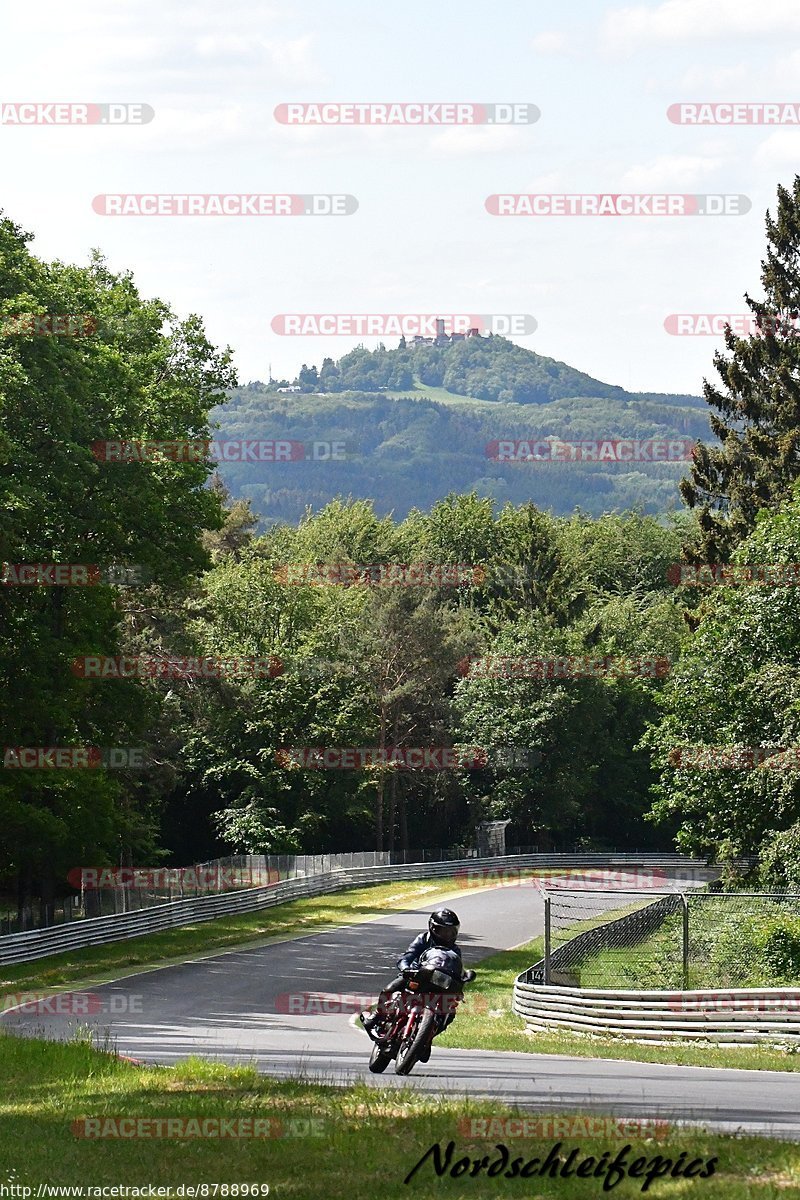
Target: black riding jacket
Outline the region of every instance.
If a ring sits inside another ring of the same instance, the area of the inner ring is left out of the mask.
[[[434,947],[453,951],[461,961],[461,949],[456,945],[445,947],[436,941],[428,930],[419,934],[412,942],[405,953],[397,962],[398,969],[402,971],[416,966],[424,952]]]

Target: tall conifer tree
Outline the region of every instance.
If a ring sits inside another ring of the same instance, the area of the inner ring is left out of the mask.
[[[766,214],[767,254],[760,271],[765,300],[759,302],[744,294],[757,327],[749,337],[736,337],[728,326],[725,338],[728,353],[716,352],[713,363],[722,383],[716,385],[704,380],[704,397],[715,411],[710,417],[711,430],[720,440],[720,446],[699,443],[689,476],[681,482],[681,494],[689,507],[696,510],[702,534],[695,560],[714,562],[727,561],[732,550],[754,527],[758,510],[774,507],[789,497],[792,483],[800,476],[800,330],[795,323],[800,312],[800,177],[796,176],[791,191],[779,185],[776,217]]]

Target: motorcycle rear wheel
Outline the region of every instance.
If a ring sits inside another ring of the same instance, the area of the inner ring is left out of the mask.
[[[431,1028],[435,1019],[435,1015],[430,1009],[426,1009],[411,1040],[401,1043],[395,1061],[395,1073],[399,1075],[408,1075],[419,1060],[420,1055],[431,1036]]]

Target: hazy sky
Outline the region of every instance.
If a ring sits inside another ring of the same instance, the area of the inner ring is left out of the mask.
[[[800,101],[800,5],[797,0],[668,0],[622,5],[611,0],[516,0],[391,4],[351,0],[260,3],[256,0],[103,0],[35,0],[5,7],[0,52],[1,101],[139,102],[153,106],[156,118],[146,126],[0,127],[4,213],[35,234],[34,250],[43,257],[85,262],[91,247],[101,247],[114,269],[131,269],[144,295],[162,295],[179,313],[200,312],[213,341],[233,345],[242,380],[295,374],[301,363],[344,354],[359,338],[280,337],[271,331],[271,318],[280,313],[464,312],[533,314],[539,329],[519,343],[632,390],[697,391],[721,338],[669,336],[662,323],[670,313],[742,313],[744,290],[758,295],[764,213],[800,164],[800,129],[768,126],[680,126],[667,120],[666,109],[678,101]],[[272,113],[280,102],[323,101],[527,101],[542,110],[538,123],[512,127],[299,127],[278,124]],[[483,205],[494,192],[744,193],[753,201],[749,215],[733,217],[493,217]],[[347,217],[103,217],[91,209],[96,193],[281,192],[353,194],[360,209]]]

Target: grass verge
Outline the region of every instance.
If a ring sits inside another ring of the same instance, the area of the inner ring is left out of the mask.
[[[647,1195],[683,1198],[695,1187],[706,1200],[746,1200],[800,1195],[800,1146],[760,1138],[727,1136],[672,1127],[636,1131],[584,1120],[535,1118],[538,1124],[473,1127],[471,1119],[506,1120],[514,1110],[487,1100],[438,1099],[412,1090],[378,1089],[363,1085],[345,1089],[271,1080],[247,1068],[228,1068],[192,1060],[175,1069],[139,1068],[79,1043],[50,1043],[0,1036],[0,1179],[37,1192],[38,1185],[160,1187],[209,1184],[206,1196],[213,1197],[213,1184],[268,1184],[271,1200],[370,1200],[403,1196],[488,1200],[492,1196],[567,1200],[603,1194],[603,1178],[504,1177],[469,1176],[436,1175],[430,1156],[406,1186],[403,1180],[433,1144],[455,1143],[451,1164],[462,1159],[499,1161],[498,1144],[508,1146],[509,1160],[544,1160],[550,1151],[564,1159],[577,1148],[575,1163],[591,1155],[597,1167],[627,1146],[627,1163],[642,1156],[651,1165],[657,1156],[674,1164],[717,1159],[710,1178],[656,1180]],[[274,1136],[213,1138],[152,1136],[155,1118],[194,1120],[261,1120]],[[81,1137],[84,1120],[95,1120],[94,1132],[108,1132],[107,1119],[149,1118],[151,1136]],[[641,1196],[645,1179],[624,1179],[613,1190],[615,1197]]]

